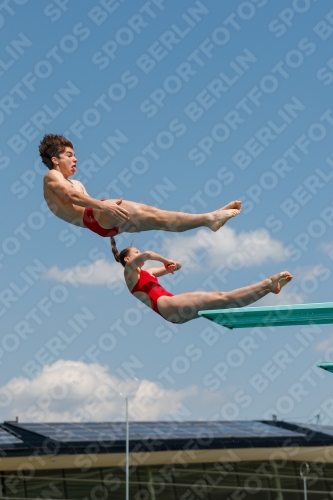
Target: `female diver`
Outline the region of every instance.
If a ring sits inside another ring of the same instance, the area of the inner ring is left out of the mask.
[[[116,261],[120,262],[124,267],[124,275],[126,284],[130,292],[138,299],[169,322],[181,324],[199,317],[198,312],[202,310],[214,310],[247,306],[257,301],[271,292],[276,294],[292,279],[292,275],[287,271],[276,274],[255,284],[228,292],[216,291],[208,292],[202,291],[185,293],[174,295],[165,290],[159,283],[157,278],[166,274],[173,273],[181,268],[181,264],[177,261],[168,259],[152,251],[140,252],[137,248],[130,246],[118,253],[115,241],[111,236],[111,243],[112,251]],[[147,260],[153,260],[161,262],[163,266],[146,269],[141,269]]]

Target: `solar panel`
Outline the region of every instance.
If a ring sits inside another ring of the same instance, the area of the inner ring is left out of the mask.
[[[333,426],[324,425],[308,424],[304,423],[306,424],[296,424],[294,425],[298,425],[301,427],[309,430],[316,433],[321,433],[326,434],[330,436],[333,436]]]
[[[129,431],[129,438],[132,440],[161,439],[199,439],[203,440],[209,438],[252,438],[301,436],[305,433],[299,433],[255,421],[228,421],[224,422],[130,422]],[[109,423],[84,423],[80,424],[74,423],[26,424],[20,424],[20,426],[26,429],[37,433],[44,437],[50,438],[62,442],[86,442],[90,441],[105,442],[105,444],[111,444],[116,441],[120,441],[125,440],[126,434],[126,429],[125,422],[111,422]]]
[[[295,434],[294,432],[258,422],[250,421],[227,421],[223,422],[192,422],[170,423],[169,428],[158,423],[155,429],[152,429],[162,437],[164,433],[166,438],[202,438],[207,437],[220,438],[249,438],[271,436],[290,436]]]
[[[119,429],[112,429],[109,424],[105,425],[98,423],[82,424],[58,423],[51,423],[49,424],[20,424],[20,426],[30,431],[40,434],[41,436],[50,438],[62,442],[93,441],[108,441],[122,438],[123,432],[119,432]]]
[[[0,427],[0,446],[23,443],[23,441],[8,432],[3,428]]]

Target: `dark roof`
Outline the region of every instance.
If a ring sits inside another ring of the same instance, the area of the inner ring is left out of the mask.
[[[295,434],[294,432],[255,421],[199,422],[131,422],[129,429],[129,438],[132,440],[161,439],[165,440],[172,439],[211,438],[261,438],[266,436],[275,437],[287,437]],[[110,422],[108,423],[70,423],[20,424],[20,428],[37,433],[55,440],[65,442],[84,442],[104,439],[116,441],[125,439],[126,435],[125,422]]]
[[[333,446],[333,427],[299,424],[277,421],[198,421],[194,422],[130,422],[129,430],[130,450],[134,450],[139,444],[141,451],[161,451],[186,449],[190,440],[196,449],[255,448],[265,448],[287,446]],[[4,422],[0,427],[0,445],[2,456],[18,456],[25,455],[37,450],[42,454],[58,453],[63,454],[84,453],[88,447],[95,444],[95,453],[125,453],[126,426],[124,422],[58,423],[30,423]]]
[[[9,432],[4,428],[0,427],[0,447],[3,448],[12,447],[12,445],[17,444],[21,444],[24,442],[13,433]]]

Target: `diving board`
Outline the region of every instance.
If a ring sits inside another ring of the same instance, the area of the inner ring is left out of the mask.
[[[215,310],[199,311],[199,315],[229,329],[238,328],[264,327],[275,326],[286,326],[316,324],[333,324],[333,302],[326,303],[302,304],[283,305],[259,307],[245,307]]]
[[[317,363],[317,367],[324,369],[332,373],[333,371],[333,363],[323,362],[319,362],[321,363]]]

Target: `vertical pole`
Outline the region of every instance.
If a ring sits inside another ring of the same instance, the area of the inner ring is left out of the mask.
[[[303,480],[304,496],[304,500],[307,500],[307,478],[309,475],[310,468],[308,463],[307,462],[303,462],[300,466],[300,474]]]
[[[129,430],[128,411],[128,399],[126,396],[126,500],[129,500]]]
[[[148,465],[147,469],[148,481],[148,490],[150,495],[150,499],[152,500],[156,500],[155,491],[154,489],[153,478],[152,472],[150,467]]]
[[[278,469],[275,463],[273,461],[272,466],[274,473],[275,485],[277,492],[276,500],[283,500],[283,498],[284,496],[282,491],[280,479]]]
[[[307,500],[307,482],[306,484],[307,479],[304,475],[303,477],[304,489],[304,500]]]

